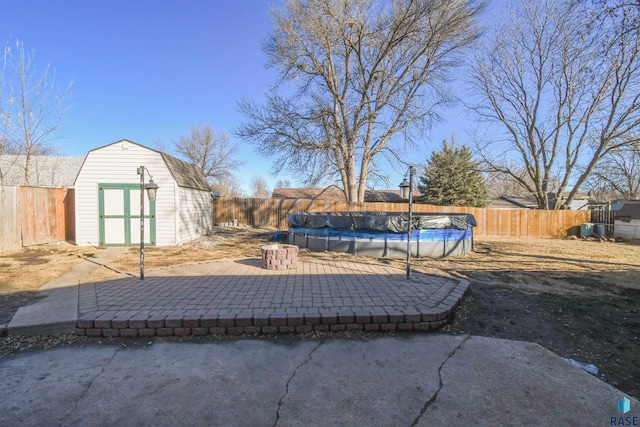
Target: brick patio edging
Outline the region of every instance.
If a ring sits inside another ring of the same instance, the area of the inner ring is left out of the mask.
[[[438,307],[418,307],[410,311],[394,310],[375,308],[358,311],[339,311],[335,312],[298,314],[276,313],[272,314],[239,312],[221,312],[213,315],[197,317],[163,318],[151,316],[147,318],[93,318],[78,319],[76,331],[78,335],[93,337],[119,337],[128,338],[157,336],[161,337],[176,336],[284,334],[317,332],[335,332],[349,330],[373,332],[420,331],[428,331],[440,328],[449,323],[454,312],[468,288],[469,282],[462,279],[448,298]]]

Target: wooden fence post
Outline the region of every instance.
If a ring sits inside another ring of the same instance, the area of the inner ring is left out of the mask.
[[[10,186],[0,186],[0,252],[5,251],[10,251],[20,249],[22,245],[20,238],[20,223],[18,213],[18,187]]]

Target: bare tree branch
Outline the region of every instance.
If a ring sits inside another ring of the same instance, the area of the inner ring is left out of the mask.
[[[484,6],[484,2],[473,0],[396,0],[385,2],[369,0],[288,0],[282,9],[273,11],[275,29],[263,47],[268,57],[268,64],[279,72],[279,84],[273,90],[295,88],[293,96],[269,95],[264,106],[242,99],[237,107],[247,117],[237,131],[237,135],[255,143],[262,154],[275,157],[278,170],[287,168],[297,175],[306,177],[306,183],[341,181],[348,201],[363,201],[372,162],[384,150],[398,151],[396,145],[400,136],[409,141],[430,127],[437,117],[437,108],[451,100],[443,89],[450,71],[458,62],[458,52],[480,37],[475,20]]]
[[[0,62],[0,154],[23,155],[25,159],[23,170],[24,182],[28,183],[35,167],[31,162],[35,155],[50,155],[56,152],[54,142],[60,137],[61,121],[68,108],[71,83],[60,93],[55,84],[55,74],[49,64],[39,74],[36,68],[33,53],[26,52],[23,43],[18,40],[14,45],[6,44]]]
[[[237,144],[232,143],[227,134],[223,133],[219,135],[215,134],[211,126],[205,125],[200,127],[192,126],[189,131],[188,135],[180,136],[174,143],[176,152],[197,166],[211,184],[222,179],[231,174],[231,171],[243,163],[236,158],[238,148]],[[157,141],[156,144],[164,145],[161,141]]]
[[[251,188],[252,192],[251,197],[260,198],[271,198],[271,192],[265,179],[261,177],[254,177],[251,181]]]
[[[606,154],[585,183],[585,188],[597,195],[600,201],[610,201],[621,198],[628,200],[636,200],[640,199],[640,142],[627,146],[610,151]]]
[[[563,204],[556,204],[555,209],[566,208],[601,159],[613,150],[636,142],[640,120],[640,104],[639,79],[640,55],[637,24],[640,10],[637,5],[618,5],[626,11],[620,15],[607,12],[607,3],[596,4],[596,11],[586,2],[557,2],[553,0],[523,0],[514,10],[510,20],[475,58],[472,86],[480,100],[474,109],[481,119],[493,125],[491,129],[502,133],[503,138],[484,143],[483,157],[495,172],[508,174],[537,199],[540,208],[550,208],[549,193],[554,194],[555,200],[564,200]],[[513,162],[521,163],[527,176],[521,177],[521,168],[512,169]],[[569,193],[567,197],[560,197],[565,190]]]
[[[226,175],[212,179],[210,185],[212,190],[220,196],[229,197],[244,197],[246,196],[243,190],[240,182],[237,177],[233,174],[230,173]]]

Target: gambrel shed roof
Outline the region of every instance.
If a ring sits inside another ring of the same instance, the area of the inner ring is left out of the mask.
[[[133,144],[154,152],[160,154],[164,162],[179,187],[188,188],[205,191],[210,191],[210,188],[203,173],[193,164],[187,162],[155,149],[147,147],[125,139],[90,150],[89,153],[96,151],[115,144]]]
[[[200,190],[208,191],[209,187],[205,177],[201,171],[194,165],[174,157],[165,153],[161,152],[162,157],[178,186]]]

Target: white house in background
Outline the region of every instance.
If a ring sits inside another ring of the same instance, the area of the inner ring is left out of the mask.
[[[83,162],[83,157],[53,156],[35,155],[29,156],[29,168],[28,181],[25,176],[25,171],[27,168],[27,156],[23,155],[0,155],[0,185],[9,186],[26,186],[43,187],[66,188],[73,186],[74,181]]]
[[[640,201],[628,201],[619,209],[615,213],[614,237],[619,237],[625,239],[640,239]]]
[[[518,196],[502,195],[502,196],[491,199],[488,208],[497,209],[538,209],[538,204],[536,198],[532,195]],[[589,209],[589,194],[577,193],[567,208],[570,210],[585,210]],[[554,209],[556,204],[556,198],[554,193],[549,192],[548,195],[550,209]],[[565,202],[568,196],[568,192],[561,193],[561,203]]]
[[[150,203],[145,191],[144,196],[145,244],[168,247],[211,233],[212,211],[211,193],[203,174],[193,165],[161,152],[127,140],[123,140],[89,151],[75,180],[76,244],[81,245],[106,246],[131,246],[140,244],[140,176],[136,173],[139,167],[144,166],[159,187],[156,201]],[[149,183],[149,176],[145,175],[145,183]]]

